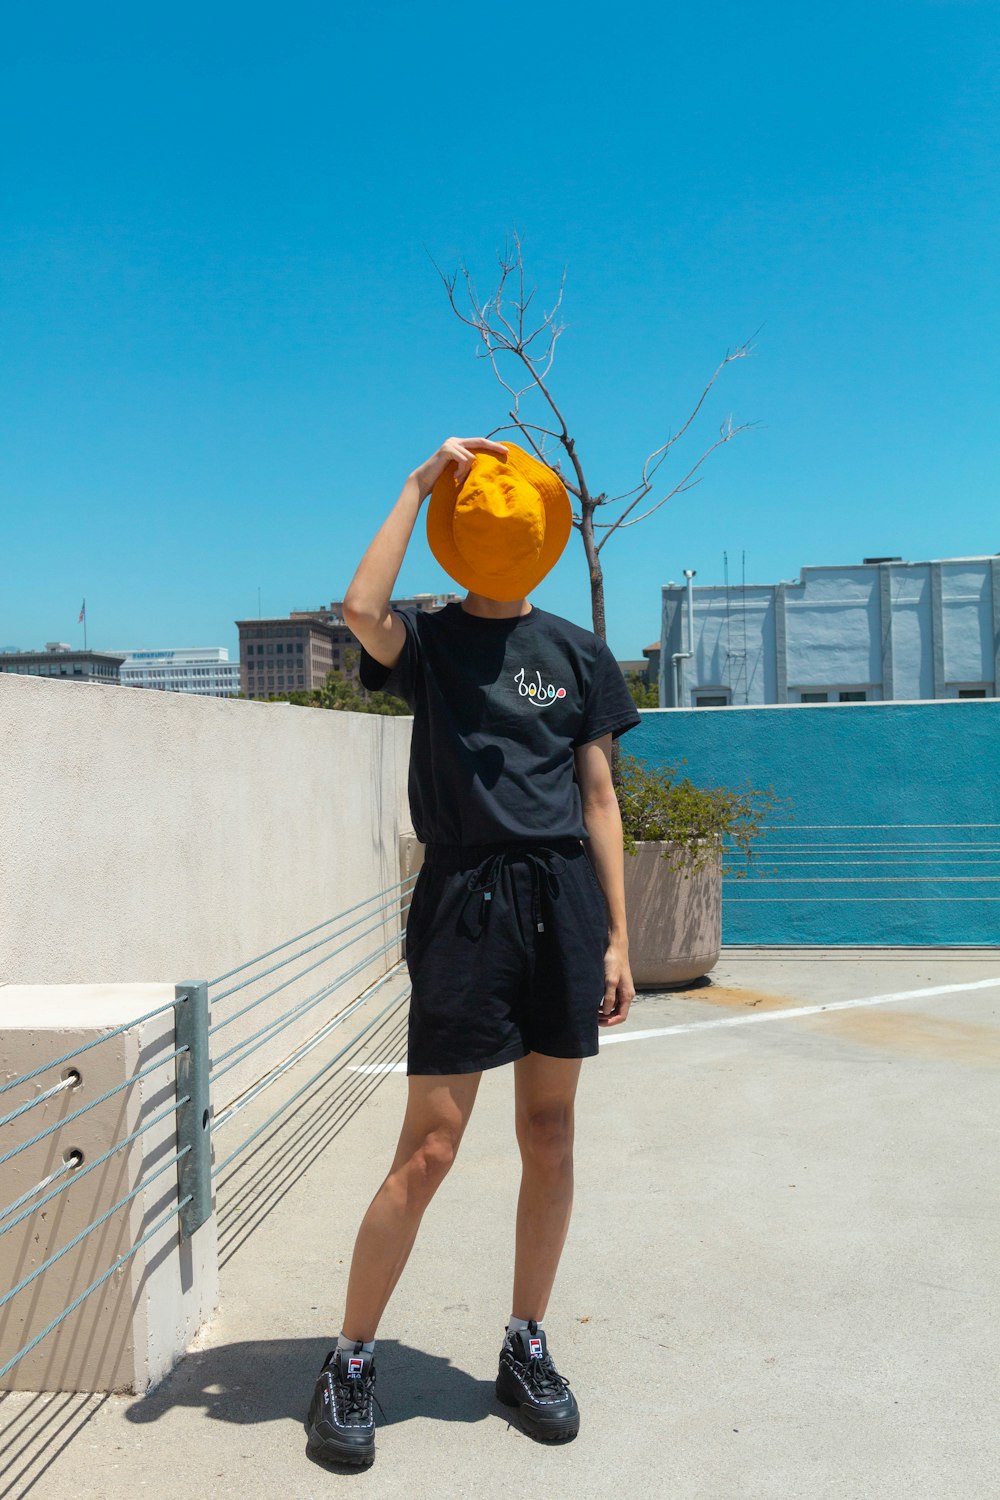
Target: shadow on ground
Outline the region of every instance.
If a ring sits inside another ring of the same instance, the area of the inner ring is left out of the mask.
[[[180,1366],[148,1395],[127,1408],[127,1420],[139,1424],[154,1423],[176,1407],[201,1408],[210,1420],[243,1425],[290,1421],[302,1426],[318,1373],[331,1346],[329,1341],[289,1339],[228,1344],[189,1353]],[[476,1423],[503,1409],[495,1398],[494,1379],[478,1380],[442,1357],[431,1355],[393,1339],[379,1339],[375,1363],[379,1376],[388,1375],[376,1390],[385,1412],[378,1425],[387,1426],[420,1416],[448,1422]]]

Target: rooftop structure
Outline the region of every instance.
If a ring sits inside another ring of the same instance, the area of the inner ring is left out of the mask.
[[[123,685],[167,691],[196,693],[204,696],[225,697],[235,696],[240,690],[240,662],[230,662],[227,648],[219,647],[158,649],[128,650],[119,653],[123,656],[120,678]]]
[[[21,651],[8,649],[0,653],[0,672],[81,681],[118,682],[120,667],[123,658],[122,654],[92,651],[75,651],[66,643],[52,642],[47,644],[44,651]]]
[[[798,580],[761,585],[702,586],[669,584],[663,589],[662,646],[659,674],[661,705],[668,707],[711,707],[732,705],[990,697],[1000,694],[1000,554],[910,563],[898,558],[868,558],[856,565],[803,567]]]

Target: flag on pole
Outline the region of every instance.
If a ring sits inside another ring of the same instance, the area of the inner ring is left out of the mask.
[[[84,599],[78,619],[78,624],[84,622],[85,616],[85,599]]]

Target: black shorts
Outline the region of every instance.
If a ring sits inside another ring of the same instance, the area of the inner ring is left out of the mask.
[[[406,960],[412,983],[408,1028],[407,1073],[419,1075],[475,1072],[508,1063],[532,1051],[555,1057],[582,1058],[598,1054],[598,1012],[604,996],[604,958],[609,930],[606,900],[583,844],[575,839],[472,846],[428,845],[412,895],[406,931]]]

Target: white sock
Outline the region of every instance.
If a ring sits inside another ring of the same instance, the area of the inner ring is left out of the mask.
[[[527,1331],[529,1324],[529,1320],[524,1320],[516,1317],[512,1314],[507,1325],[507,1332]],[[536,1320],[537,1328],[541,1331],[543,1327],[542,1323]]]
[[[354,1351],[357,1341],[347,1339],[342,1332],[338,1335],[337,1346],[340,1351]],[[375,1339],[362,1343],[362,1349],[367,1353],[373,1353],[375,1345]]]

